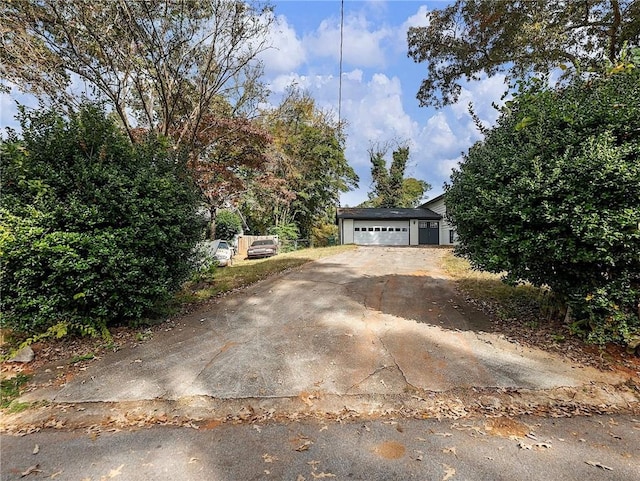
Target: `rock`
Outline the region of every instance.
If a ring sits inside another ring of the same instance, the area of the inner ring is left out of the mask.
[[[33,361],[35,357],[35,353],[30,346],[27,346],[19,350],[18,350],[12,358],[8,360],[8,362],[21,363],[28,363]]]

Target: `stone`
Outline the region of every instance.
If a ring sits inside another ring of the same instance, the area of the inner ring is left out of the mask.
[[[35,353],[30,346],[26,346],[16,352],[14,356],[8,360],[8,362],[19,363],[28,363],[33,361],[35,357]]]

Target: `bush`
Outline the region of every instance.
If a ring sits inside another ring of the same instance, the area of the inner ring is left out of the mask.
[[[338,226],[334,224],[323,224],[312,229],[312,243],[313,247],[325,247],[331,245],[335,245],[337,242],[339,232],[338,231]]]
[[[192,251],[203,232],[203,223],[196,215],[198,196],[182,157],[172,149],[166,139],[150,137],[136,144],[129,141],[98,106],[86,105],[77,113],[66,119],[54,112],[21,115],[22,140],[13,131],[0,146],[2,157],[3,196],[1,200],[0,247],[2,274],[1,325],[27,334],[42,333],[61,323],[77,327],[80,332],[101,332],[107,325],[120,321],[140,318],[162,305],[190,274],[195,261]]]
[[[640,68],[632,68],[574,82],[558,90],[548,88],[544,82],[536,81],[528,85],[505,107],[495,127],[487,131],[485,138],[470,149],[459,169],[454,172],[446,193],[447,215],[456,227],[460,242],[459,250],[478,268],[492,272],[506,272],[509,282],[529,281],[537,286],[549,286],[571,309],[574,329],[595,342],[628,341],[640,328],[640,181]]]
[[[215,235],[217,239],[229,240],[233,238],[235,235],[240,233],[242,229],[242,221],[238,214],[228,210],[222,210],[215,216]]]

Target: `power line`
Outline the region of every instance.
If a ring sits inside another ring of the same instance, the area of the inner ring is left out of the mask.
[[[342,81],[343,59],[343,48],[344,26],[344,0],[341,0],[341,12],[340,35],[340,46],[339,69],[339,87],[338,110],[338,118],[339,122],[338,125],[341,126],[341,114],[342,92]]]

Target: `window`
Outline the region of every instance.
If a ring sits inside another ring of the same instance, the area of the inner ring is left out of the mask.
[[[354,230],[354,231],[359,232],[360,230],[360,228],[359,227],[355,227]]]
[[[376,232],[380,232],[380,227],[375,227],[374,231]]]
[[[395,230],[396,232],[400,232],[402,229],[398,227],[396,227]]]
[[[368,230],[369,232],[373,232],[374,228],[373,230],[373,227],[369,227]]]
[[[434,229],[438,229],[438,222],[429,222],[429,228]]]
[[[387,232],[387,227],[383,227],[381,228],[382,232]]]
[[[419,228],[421,229],[428,228],[429,226],[429,222],[427,221],[419,221]]]
[[[449,229],[449,243],[452,244],[455,242],[455,230],[451,229],[450,231]]]
[[[403,227],[402,230],[402,232],[407,232],[407,228],[405,227]]]

